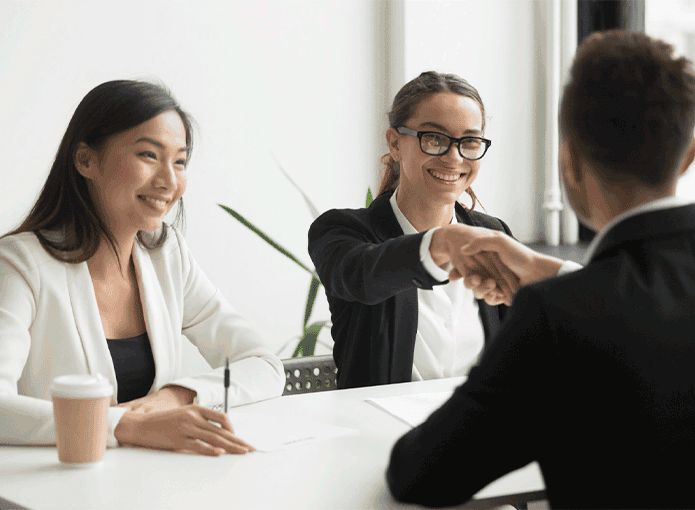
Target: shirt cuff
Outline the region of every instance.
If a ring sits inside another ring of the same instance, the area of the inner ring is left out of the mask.
[[[127,408],[123,407],[111,406],[108,410],[108,426],[107,447],[118,447],[119,443],[116,439],[114,433],[116,428],[122,417],[128,410]]]
[[[424,267],[431,276],[436,280],[440,282],[446,281],[448,279],[449,271],[448,269],[443,269],[435,264],[432,258],[430,251],[431,242],[434,231],[441,227],[435,227],[435,228],[428,230],[423,237],[420,248],[420,259]]]
[[[556,276],[560,276],[571,273],[578,270],[582,269],[583,267],[582,265],[572,261],[566,259],[563,263],[559,269]]]

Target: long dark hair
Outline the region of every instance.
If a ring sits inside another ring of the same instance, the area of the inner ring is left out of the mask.
[[[452,92],[472,99],[478,103],[481,109],[482,117],[482,131],[485,127],[485,108],[478,91],[464,79],[454,74],[444,74],[433,71],[423,72],[423,73],[403,86],[395,97],[391,108],[388,114],[389,126],[395,129],[404,125],[414,114],[420,103],[436,93],[447,92]],[[381,157],[381,180],[377,196],[393,189],[398,186],[400,175],[400,165],[388,153]],[[471,197],[473,201],[471,211],[478,200],[470,186],[466,191]]]
[[[91,90],[81,101],[72,117],[61,142],[46,182],[35,204],[26,218],[18,228],[6,235],[33,232],[47,251],[58,260],[71,263],[84,262],[94,255],[102,239],[106,239],[116,252],[116,241],[97,211],[85,179],[77,170],[74,163],[75,154],[79,143],[83,142],[96,151],[100,150],[109,137],[132,128],[155,117],[164,112],[173,110],[177,112],[184,125],[189,156],[192,148],[192,120],[163,86],[141,81],[117,80],[104,83]],[[140,231],[137,235],[138,242],[150,250],[163,245],[167,235],[167,225],[163,224],[161,229],[153,235]],[[174,224],[179,225],[184,222],[183,202],[180,198]]]

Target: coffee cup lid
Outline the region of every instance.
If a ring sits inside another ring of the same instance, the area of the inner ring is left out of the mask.
[[[53,381],[50,388],[50,392],[52,396],[64,398],[95,398],[111,396],[114,392],[113,387],[108,380],[100,374],[93,375],[87,374],[76,374],[56,377]]]

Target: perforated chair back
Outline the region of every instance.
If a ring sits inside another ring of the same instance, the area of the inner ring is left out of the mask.
[[[323,355],[286,359],[282,360],[286,376],[286,383],[283,395],[289,395],[332,390],[336,389],[336,379],[337,369],[334,361],[332,355]]]

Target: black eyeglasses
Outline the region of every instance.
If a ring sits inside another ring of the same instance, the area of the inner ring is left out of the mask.
[[[455,138],[449,136],[438,132],[420,131],[416,131],[403,126],[396,129],[399,133],[415,136],[419,139],[422,152],[429,155],[444,156],[453,144],[457,144],[459,153],[464,159],[471,160],[479,160],[484,156],[491,144],[491,140],[480,137],[470,136]]]

